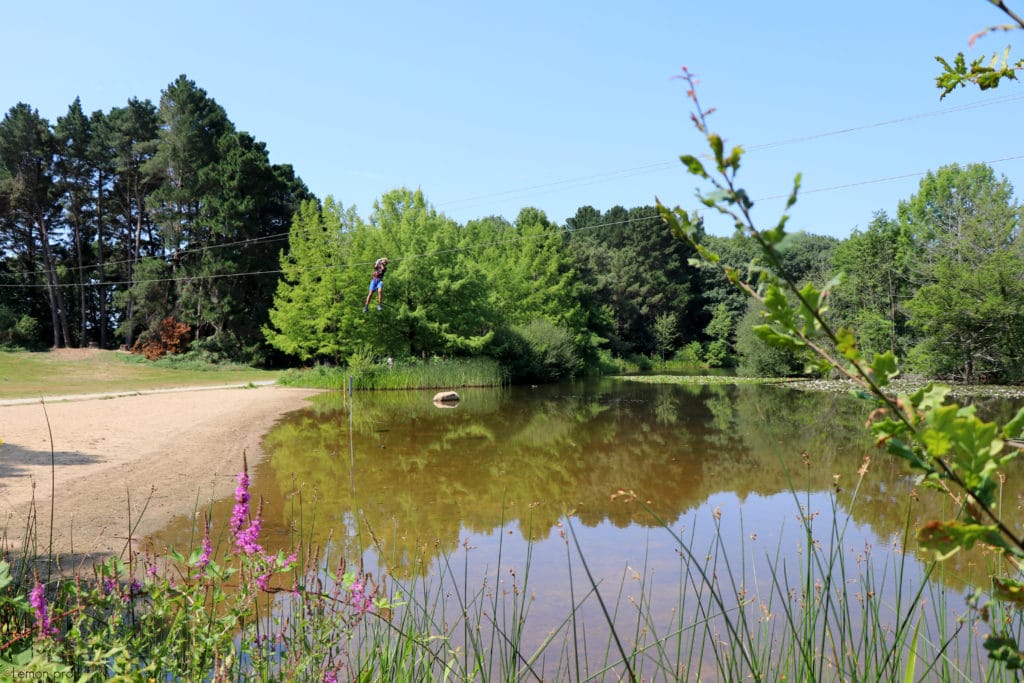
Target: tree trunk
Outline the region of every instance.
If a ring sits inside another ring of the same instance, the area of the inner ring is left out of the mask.
[[[47,276],[48,291],[51,307],[51,316],[54,328],[54,347],[59,349],[62,337],[65,347],[71,347],[66,313],[64,309],[63,300],[57,278],[55,261],[49,243],[49,237],[45,219],[38,215],[36,219],[39,232],[45,271]]]
[[[97,194],[97,247],[98,269],[99,324],[99,347],[107,349],[107,322],[106,299],[106,288],[104,282],[105,275],[104,267],[103,232],[103,174],[101,170],[98,175]]]
[[[82,246],[80,218],[76,218],[73,225],[73,231],[78,269],[78,280],[80,315],[80,329],[79,346],[83,347],[87,346],[87,336],[88,332],[85,278],[85,267]]]

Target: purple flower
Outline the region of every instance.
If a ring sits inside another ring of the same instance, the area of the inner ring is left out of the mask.
[[[331,671],[325,671],[323,678],[323,683],[339,683],[335,672]]]
[[[255,516],[243,530],[245,523],[249,515],[249,502],[251,498],[248,490],[250,482],[247,472],[244,470],[238,474],[238,485],[235,491],[235,497],[236,503],[233,510],[230,522],[232,532],[235,537],[236,548],[248,555],[262,552],[263,548],[257,541],[262,526],[262,502]]]
[[[365,586],[363,582],[359,581],[354,581],[350,587],[351,603],[356,612],[364,614],[372,609],[372,596],[365,593]]]
[[[256,582],[258,587],[265,592],[269,592],[269,580],[271,575],[269,572],[261,575],[257,577]]]
[[[250,523],[247,528],[239,532],[236,536],[236,547],[248,555],[254,555],[263,551],[262,546],[257,540],[261,530],[262,522],[260,515],[257,515]]]
[[[202,553],[196,563],[196,567],[201,570],[209,564],[211,555],[213,550],[209,532],[209,524],[207,524],[202,543]]]
[[[246,471],[242,470],[237,477],[238,484],[235,490],[235,497],[236,503],[233,510],[230,522],[232,532],[237,537],[241,531],[246,519],[248,516],[250,495],[248,491],[250,481]]]
[[[55,636],[59,633],[57,627],[52,624],[48,612],[45,593],[45,588],[43,584],[37,582],[30,594],[29,601],[35,612],[36,623],[39,629],[41,636],[46,637]]]

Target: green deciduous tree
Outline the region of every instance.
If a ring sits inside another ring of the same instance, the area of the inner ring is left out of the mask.
[[[355,237],[367,229],[353,209],[346,209],[328,196],[322,207],[314,200],[304,201],[293,219],[287,249],[281,256],[282,274],[277,286],[273,307],[269,312],[269,324],[262,328],[270,344],[285,353],[306,360],[324,360],[339,364],[366,341],[358,316],[362,300],[362,269],[355,266],[362,255],[354,253]]]
[[[392,261],[385,282],[387,324],[378,337],[386,341],[384,348],[411,355],[450,354],[471,354],[481,352],[493,335],[494,316],[486,305],[488,286],[482,268],[461,251],[458,225],[429,206],[421,190],[398,189],[385,194],[375,204],[371,222],[377,230],[372,239],[380,255],[387,254]]]
[[[891,219],[883,212],[878,212],[865,231],[852,233],[850,237],[837,246],[833,255],[833,268],[843,276],[840,282],[834,289],[830,314],[839,326],[854,327],[860,331],[863,347],[866,352],[883,352],[888,350],[899,357],[905,357],[909,342],[905,302],[911,295],[911,269],[915,247],[909,234],[897,221]]]
[[[1021,283],[1022,248],[1019,215],[1010,184],[1005,178],[997,179],[991,167],[977,164],[963,168],[952,164],[926,176],[913,198],[899,205],[898,217],[916,247],[911,268],[919,284],[907,305],[911,327],[921,336],[907,357],[913,368],[930,376],[956,378],[966,381],[1015,379],[1021,376],[1020,363],[1024,350],[1021,344],[1024,319],[1024,287]]]

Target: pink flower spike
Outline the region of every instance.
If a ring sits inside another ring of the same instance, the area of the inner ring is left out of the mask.
[[[43,638],[55,636],[59,633],[57,627],[52,624],[48,611],[45,594],[45,587],[42,583],[37,583],[29,595],[29,601],[35,612],[36,623]]]

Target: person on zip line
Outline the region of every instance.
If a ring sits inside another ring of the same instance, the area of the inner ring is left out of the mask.
[[[370,282],[369,289],[364,305],[363,312],[369,311],[369,303],[375,290],[377,293],[377,310],[382,310],[382,296],[383,278],[387,268],[388,260],[385,256],[375,262],[372,278]]]

